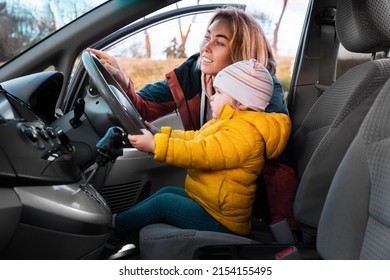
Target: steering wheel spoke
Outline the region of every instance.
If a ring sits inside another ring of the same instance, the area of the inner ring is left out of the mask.
[[[82,61],[84,66],[92,81],[110,108],[122,128],[129,134],[135,135],[136,134],[142,134],[141,129],[149,129],[145,124],[143,119],[129,98],[118,83],[100,62],[98,58],[87,51],[82,52]]]

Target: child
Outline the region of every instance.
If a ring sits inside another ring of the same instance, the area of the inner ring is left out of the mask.
[[[169,127],[162,127],[161,132],[153,135],[145,129],[142,135],[129,135],[128,139],[134,147],[141,151],[154,153],[154,159],[187,169],[185,188],[171,187],[163,188],[148,198],[124,212],[114,216],[113,224],[115,233],[126,234],[136,232],[146,225],[154,223],[167,223],[181,228],[185,228],[233,233],[244,236],[250,234],[252,206],[256,189],[255,181],[262,170],[265,158],[276,158],[285,148],[291,129],[291,123],[287,114],[263,112],[271,98],[273,90],[272,78],[264,66],[255,60],[235,62],[218,73],[213,84],[217,93],[210,100],[213,118],[197,131],[173,130]]]

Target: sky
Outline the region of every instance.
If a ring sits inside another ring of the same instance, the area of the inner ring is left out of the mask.
[[[306,12],[308,6],[309,0],[288,0],[286,10],[280,26],[278,44],[279,53],[284,54],[295,54],[296,49],[300,38],[303,22]],[[229,3],[243,4],[247,5],[246,12],[263,12],[271,16],[275,23],[280,15],[283,5],[283,0],[221,0],[215,1],[211,0],[207,0],[207,2],[224,3],[231,4]],[[197,2],[192,0],[184,0],[183,3],[187,2],[192,4]],[[201,0],[200,3],[205,2]]]
[[[308,4],[310,0],[288,0],[288,2],[279,31],[278,42],[278,54],[295,56],[302,30],[303,21],[305,17]],[[269,28],[268,33],[266,29],[265,31],[271,43],[274,28],[282,10],[283,4],[283,0],[200,0],[200,4],[214,3],[237,4],[245,4],[247,13],[264,13],[272,18],[272,24]],[[177,21],[175,24],[174,33],[164,34],[163,30],[154,31],[148,29],[152,46],[152,58],[157,59],[161,59],[165,57],[164,50],[169,44],[169,39],[167,42],[167,37],[171,38],[174,36],[179,39],[180,37]],[[203,39],[206,25],[208,21],[209,17],[205,20],[201,20],[201,16],[198,15],[196,20],[200,23],[192,23],[191,30],[186,46],[186,54],[189,55],[199,51],[199,44]],[[197,4],[197,0],[185,0],[178,2],[179,8]],[[183,30],[188,29],[182,21]],[[156,46],[160,46],[160,49],[156,49]]]
[[[309,0],[288,0],[288,2],[284,16],[280,27],[278,41],[278,53],[285,55],[295,55],[302,29],[303,20],[305,15]],[[283,0],[199,0],[200,4],[213,3],[240,4],[244,4],[247,6],[246,11],[250,13],[254,12],[258,13],[262,12],[270,15],[275,23],[279,17],[282,10]],[[204,24],[197,30],[195,25],[191,27],[191,38],[192,42],[199,42],[203,39],[204,31]],[[28,3],[28,5],[37,7],[50,0],[7,0],[7,2],[13,2]],[[161,38],[155,38],[156,44],[153,45],[161,45],[162,50],[156,51],[155,57],[161,56],[163,55],[163,51],[170,43],[162,43]],[[178,3],[179,7],[190,5],[196,5],[198,1],[194,0],[184,0],[179,2]],[[187,53],[194,53],[198,51],[198,44],[192,44],[187,51]],[[91,5],[97,5],[104,0],[90,0],[87,2]],[[273,25],[269,33],[272,37]],[[67,2],[59,1],[65,3]]]

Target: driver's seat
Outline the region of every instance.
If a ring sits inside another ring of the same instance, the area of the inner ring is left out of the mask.
[[[390,77],[390,59],[384,59],[365,63],[352,68],[329,87],[316,102],[303,123],[299,135],[295,139],[299,152],[306,155],[297,161],[299,166],[305,165],[301,183],[305,177],[315,180],[317,171],[310,168],[311,164],[310,160],[318,150],[336,153],[334,164],[336,168],[325,175],[321,174],[322,181],[325,176],[330,181],[350,143],[358,130],[363,119],[380,89]],[[215,232],[182,229],[165,224],[154,224],[144,227],[140,232],[140,251],[142,259],[190,259],[197,248],[209,245],[244,244],[250,244],[259,243],[256,240],[235,235]],[[340,0],[336,17],[336,24],[340,42],[345,46],[353,46],[353,51],[363,53],[386,50],[390,45],[390,35],[386,36],[384,30],[390,29],[390,23],[386,17],[379,17],[373,10],[366,9],[365,0]],[[387,10],[388,0],[369,1],[370,5],[375,5],[374,11]],[[330,184],[318,194],[322,197],[323,201],[317,205],[319,214],[321,212]],[[305,205],[312,197],[302,195],[298,201],[300,205]],[[342,145],[342,150],[331,148],[340,146],[336,139],[345,139],[348,134],[348,141]],[[272,243],[268,236],[265,232],[263,237],[257,238],[264,243]],[[372,27],[376,27],[375,33],[371,28],[361,29],[368,24]],[[355,19],[347,22],[346,17]],[[319,217],[315,217],[315,223],[318,223]],[[337,16],[344,20],[337,21]],[[303,190],[309,190],[307,185]],[[339,145],[330,145],[335,142]],[[339,128],[343,128],[348,124],[345,130]]]

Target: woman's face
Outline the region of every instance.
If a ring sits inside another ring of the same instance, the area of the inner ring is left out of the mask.
[[[229,104],[232,105],[234,101],[234,99],[228,95],[220,91],[216,88],[216,93],[210,97],[210,104],[212,111],[212,116],[213,118],[217,118],[220,116],[222,109],[225,104]]]
[[[211,75],[215,75],[221,70],[227,66],[233,63],[230,55],[231,53],[229,43],[232,37],[232,33],[229,29],[228,23],[224,20],[217,19],[211,24],[205,34],[204,39],[201,45],[200,53],[201,59],[201,71],[205,74]]]

